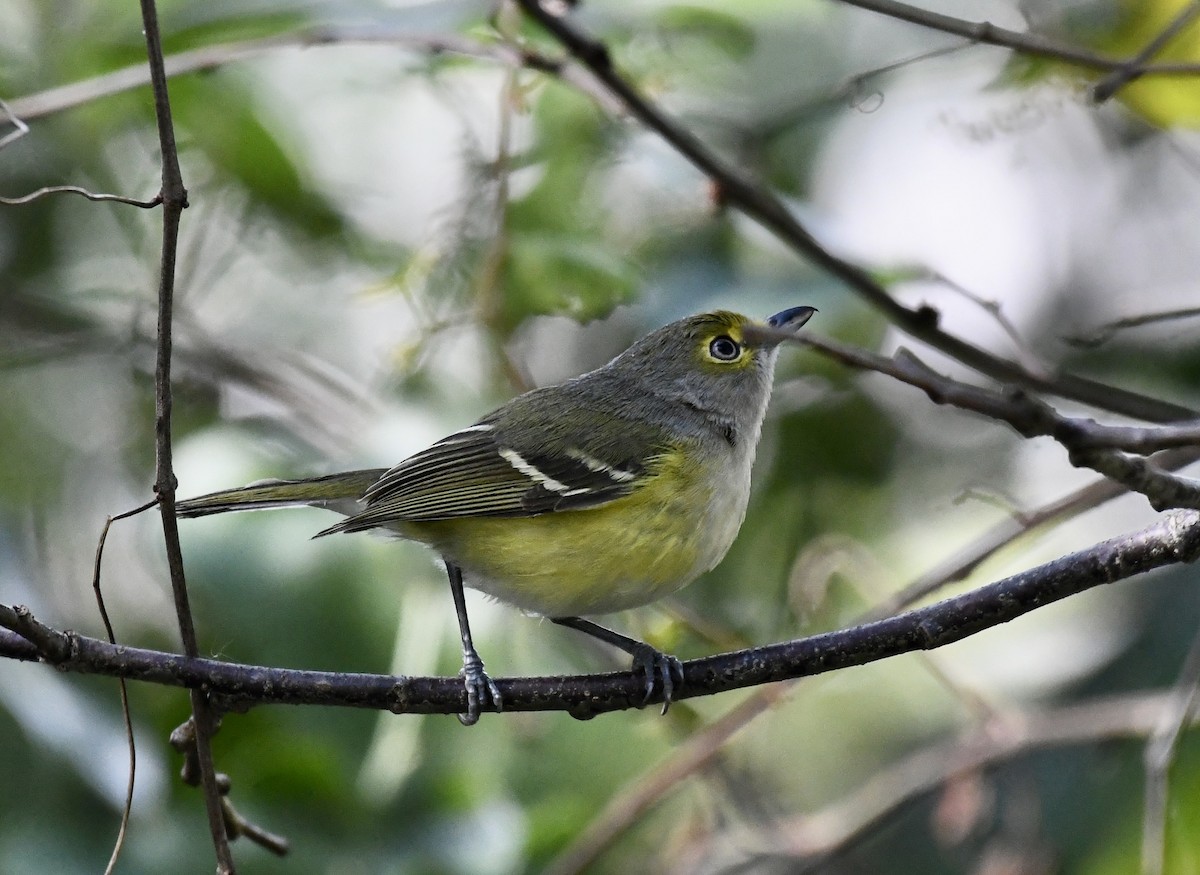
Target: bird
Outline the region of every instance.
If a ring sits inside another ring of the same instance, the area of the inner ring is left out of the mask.
[[[528,391],[390,468],[361,469],[300,480],[269,480],[180,501],[175,508],[180,517],[292,506],[323,506],[345,516],[313,537],[380,529],[429,546],[444,563],[459,624],[467,711],[457,716],[464,725],[475,724],[484,710],[503,710],[503,699],[473,644],[465,602],[464,584],[522,610],[590,635],[626,652],[645,679],[645,705],[660,688],[665,712],[683,675],[678,659],[587,618],[646,605],[675,592],[717,565],[732,545],[746,514],[755,454],[768,403],[780,344],[794,337],[817,309],[798,305],[760,321],[724,309],[685,317],[649,333],[601,367],[561,383]]]

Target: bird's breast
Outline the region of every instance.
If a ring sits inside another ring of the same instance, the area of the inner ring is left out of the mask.
[[[478,517],[405,524],[403,534],[425,542],[464,569],[464,583],[522,609],[552,617],[608,613],[647,604],[676,591],[719,563],[732,543],[744,517],[749,491],[748,461],[725,454],[714,458],[695,452],[667,452],[653,461],[646,479],[628,495],[597,507],[525,517]]]

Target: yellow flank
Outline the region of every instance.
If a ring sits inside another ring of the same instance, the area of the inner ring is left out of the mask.
[[[433,522],[395,522],[395,528],[406,537],[425,542],[462,568],[472,587],[521,608],[551,617],[607,613],[646,604],[677,590],[717,564],[728,549],[745,513],[745,496],[713,494],[711,484],[725,482],[706,473],[707,466],[724,462],[692,447],[677,447],[654,458],[641,485],[628,495],[594,508],[554,512],[533,517],[467,517]]]

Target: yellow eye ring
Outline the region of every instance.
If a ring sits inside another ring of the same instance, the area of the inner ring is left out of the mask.
[[[708,351],[710,357],[718,361],[729,362],[737,360],[741,356],[743,349],[739,343],[727,335],[719,335],[710,341]]]

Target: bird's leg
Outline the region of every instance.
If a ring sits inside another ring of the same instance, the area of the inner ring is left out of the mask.
[[[465,726],[473,725],[478,721],[482,707],[491,702],[497,711],[502,711],[502,698],[498,688],[484,670],[484,665],[473,644],[465,602],[461,569],[447,559],[445,563],[459,624],[463,655],[463,667],[459,675],[464,679],[468,701],[467,713],[457,715],[460,722]]]
[[[642,704],[648,703],[654,694],[656,681],[661,681],[663,696],[662,714],[665,714],[673,698],[676,683],[682,684],[683,672],[681,662],[672,655],[661,652],[650,645],[580,617],[550,618],[554,623],[580,631],[616,647],[632,656],[634,669],[642,671],[646,678],[646,694]]]

